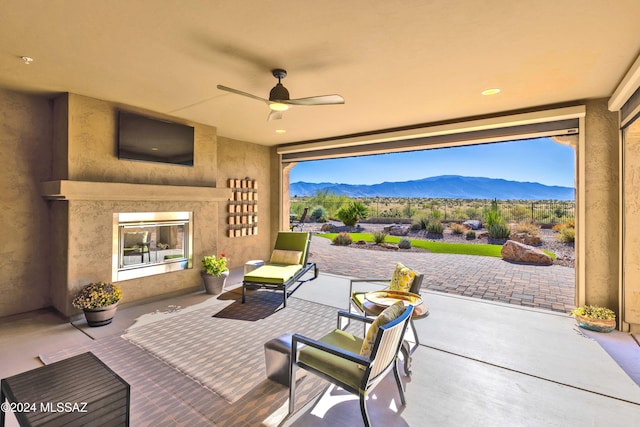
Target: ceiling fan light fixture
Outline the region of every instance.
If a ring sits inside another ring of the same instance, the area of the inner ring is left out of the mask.
[[[284,111],[288,110],[289,106],[287,104],[276,102],[270,102],[269,104],[269,108],[274,111]]]
[[[498,88],[489,88],[491,89],[487,89],[481,92],[482,95],[487,96],[495,95],[501,92],[502,91]]]

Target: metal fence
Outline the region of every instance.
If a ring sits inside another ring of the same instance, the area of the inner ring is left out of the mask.
[[[360,202],[368,208],[368,221],[375,222],[405,222],[425,218],[449,222],[454,221],[463,221],[472,219],[483,220],[485,215],[491,208],[491,200],[444,199],[384,198],[353,198],[348,201],[343,200],[336,202],[326,200],[319,203],[312,198],[296,198],[291,200],[291,213],[299,215],[305,207],[309,207],[309,216],[319,209],[324,210],[325,219],[333,219],[338,209],[351,201]],[[497,204],[499,213],[508,222],[521,222],[528,221],[540,224],[557,224],[575,220],[575,201],[539,200],[535,201],[517,200],[498,200]]]

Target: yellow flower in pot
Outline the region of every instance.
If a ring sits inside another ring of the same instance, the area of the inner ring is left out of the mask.
[[[588,305],[584,305],[572,310],[570,314],[575,318],[579,326],[585,329],[601,332],[610,332],[614,330],[616,326],[615,313],[610,309],[603,307]]]
[[[101,282],[90,283],[79,290],[72,301],[72,305],[76,308],[83,310],[89,326],[95,327],[110,324],[116,312],[118,302],[122,299],[122,293],[120,287],[111,283]]]

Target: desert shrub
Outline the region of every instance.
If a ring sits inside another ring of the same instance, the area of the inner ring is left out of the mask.
[[[311,214],[311,218],[312,218],[314,222],[327,222],[328,217],[326,209],[322,206],[317,206],[312,210]]]
[[[429,213],[429,218],[432,220],[438,220],[442,219],[443,215],[441,211],[437,209],[433,208]]]
[[[412,245],[410,240],[406,238],[402,238],[398,243],[398,248],[401,249],[410,249]]]
[[[449,227],[454,234],[456,234],[460,235],[466,232],[467,228],[463,225],[458,223],[451,223],[449,226]]]
[[[559,233],[555,237],[558,241],[566,243],[570,243],[575,242],[575,233],[574,220],[571,220],[564,223],[553,226],[553,230]]]
[[[570,243],[575,242],[575,229],[572,227],[564,227],[559,230],[559,234],[555,236],[558,241],[566,243]]]
[[[471,230],[466,232],[466,238],[470,240],[474,239],[476,238],[476,234],[475,231]]]
[[[422,229],[423,228],[420,222],[413,222],[410,227],[411,230],[413,231],[417,231]]]
[[[427,229],[428,226],[430,222],[430,219],[427,217],[422,217],[418,219],[418,224],[419,224],[421,229]]]
[[[499,212],[497,199],[493,199],[490,207],[485,214],[485,219],[484,223],[487,228],[488,229],[495,224],[499,224],[504,225],[505,221]]]
[[[359,220],[364,219],[368,216],[368,210],[366,206],[360,202],[353,201],[347,205],[342,207],[338,210],[336,214],[337,218],[341,221],[347,226],[354,226]]]
[[[437,222],[433,221],[435,222],[429,222],[427,225],[426,229],[428,233],[433,234],[443,234],[444,228],[444,227],[441,222]]]
[[[374,232],[373,235],[374,242],[377,244],[384,243],[385,239],[386,239],[387,233],[383,232]]]
[[[516,233],[526,233],[530,235],[535,236],[539,235],[539,231],[540,227],[530,221],[523,221],[513,224],[512,231]]]
[[[503,223],[495,223],[488,227],[488,233],[491,238],[498,239],[508,239],[510,235],[511,231],[509,227]]]
[[[334,245],[344,246],[348,246],[352,243],[352,239],[350,235],[346,232],[342,232],[340,233],[334,237],[333,242]]]

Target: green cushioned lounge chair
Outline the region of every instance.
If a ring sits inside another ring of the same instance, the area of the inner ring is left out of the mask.
[[[283,303],[286,308],[287,298],[297,287],[289,292],[289,288],[301,281],[302,276],[312,269],[314,270],[314,280],[318,275],[318,269],[315,263],[307,261],[311,235],[305,232],[279,232],[276,241],[271,257],[268,263],[244,275],[242,291],[242,304],[246,299],[246,289],[254,289],[263,288],[283,291]]]

